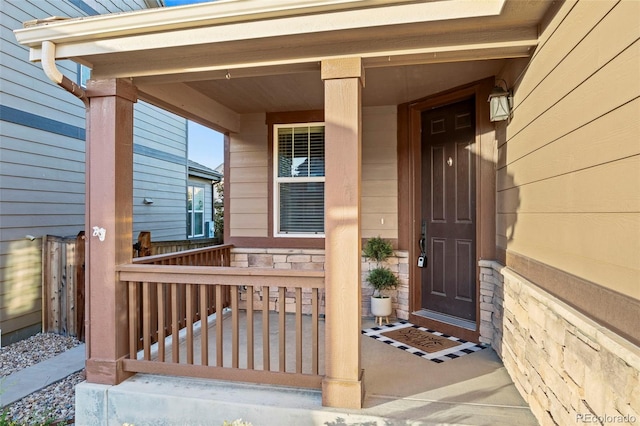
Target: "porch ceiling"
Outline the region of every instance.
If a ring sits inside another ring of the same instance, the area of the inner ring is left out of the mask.
[[[530,56],[537,44],[539,27],[544,24],[552,1],[493,0],[479,1],[467,0],[397,1],[381,0],[268,0],[247,2],[230,0],[166,9],[160,9],[28,25],[15,32],[18,40],[31,48],[31,60],[42,60],[42,43],[47,40],[56,44],[55,59],[71,59],[92,67],[92,78],[131,78],[138,87],[140,98],[222,131],[236,131],[238,113],[288,111],[323,108],[323,87],[320,77],[320,61],[334,57],[358,56],[363,58],[366,81],[363,97],[363,105],[394,105],[499,73],[505,59]]]

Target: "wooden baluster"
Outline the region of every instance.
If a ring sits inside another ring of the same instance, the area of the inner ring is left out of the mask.
[[[247,295],[246,308],[247,332],[247,369],[255,369],[254,356],[254,317],[253,294],[253,286],[247,286],[246,295]]]
[[[186,331],[187,337],[186,341],[187,357],[187,364],[193,364],[194,360],[193,324],[195,315],[194,308],[193,291],[193,284],[186,284],[185,292],[186,314]]]
[[[142,320],[143,324],[143,338],[144,360],[150,360],[150,351],[151,329],[151,318],[150,295],[150,290],[148,282],[142,282],[142,294],[143,316]]]
[[[312,374],[319,374],[319,311],[318,289],[313,287],[312,292],[312,319],[311,317],[312,325]]]
[[[178,323],[179,329],[186,326],[186,304],[187,304],[185,295],[186,289],[184,286],[178,286],[178,302],[179,314]]]
[[[216,366],[223,367],[223,324],[223,285],[216,285],[216,352]]]
[[[158,317],[158,361],[163,362],[165,361],[165,337],[166,339],[165,326],[166,321],[165,314],[166,301],[165,298],[165,289],[164,284],[158,283],[156,289],[157,287],[157,305],[158,309],[157,313]]]
[[[150,284],[150,322],[152,326],[151,331],[150,339],[151,339],[150,343],[152,344],[158,341],[159,337],[159,332],[160,324],[158,321],[158,304],[162,302],[162,300],[156,297],[157,293],[152,290],[155,285],[156,289],[159,284],[155,283]]]
[[[286,371],[286,328],[285,324],[286,318],[286,287],[279,287],[279,371],[284,372]]]
[[[129,296],[129,343],[130,349],[129,358],[135,360],[137,359],[138,335],[137,336],[138,326],[138,311],[139,303],[136,283],[132,282],[128,282]]]
[[[201,322],[201,365],[208,366],[208,330],[207,301],[208,303],[207,291],[209,286],[201,284],[200,287],[200,302]]]
[[[296,372],[300,374],[302,371],[302,348],[303,344],[302,333],[302,288],[295,288],[296,296],[296,322],[295,320],[296,328]]]
[[[263,371],[270,371],[270,342],[269,323],[270,303],[269,286],[262,286],[262,332],[263,354]]]
[[[171,301],[172,323],[172,362],[177,363],[179,362],[179,329],[178,288],[178,284],[173,283],[171,286]]]
[[[239,287],[234,285],[235,286],[230,286],[231,296],[232,325],[232,368],[238,368],[239,364],[239,320],[238,299]]]

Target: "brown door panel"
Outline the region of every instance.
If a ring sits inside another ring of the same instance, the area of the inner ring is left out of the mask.
[[[471,148],[475,140],[474,101],[470,99],[422,113],[422,216],[426,224],[428,267],[422,270],[422,308],[468,320],[475,320],[476,304],[475,232],[475,158]]]

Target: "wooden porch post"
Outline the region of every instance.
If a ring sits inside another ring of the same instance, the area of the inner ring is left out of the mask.
[[[86,239],[87,245],[86,266],[87,288],[87,357],[86,374],[88,382],[116,385],[128,377],[121,369],[121,359],[128,354],[128,342],[126,300],[126,286],[117,281],[116,264],[131,263],[132,257],[133,140],[133,105],[137,99],[136,87],[128,80],[112,79],[89,82],[87,92],[90,102],[87,119],[86,178]]]
[[[364,84],[364,74],[360,57],[322,61],[321,67],[325,90],[325,278],[326,304],[325,346],[326,358],[325,363],[326,375],[322,384],[322,397],[324,406],[347,408],[361,408],[364,395],[364,385],[360,359],[361,317],[361,243],[360,220],[361,178],[361,90]]]

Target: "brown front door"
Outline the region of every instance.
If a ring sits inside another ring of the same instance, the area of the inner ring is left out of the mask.
[[[421,131],[422,173],[421,179],[422,205],[421,227],[427,259],[427,266],[421,269],[421,303],[423,311],[462,319],[475,322],[476,308],[476,249],[475,160],[472,148],[475,137],[475,119],[474,98],[471,99],[424,111],[421,116]]]

